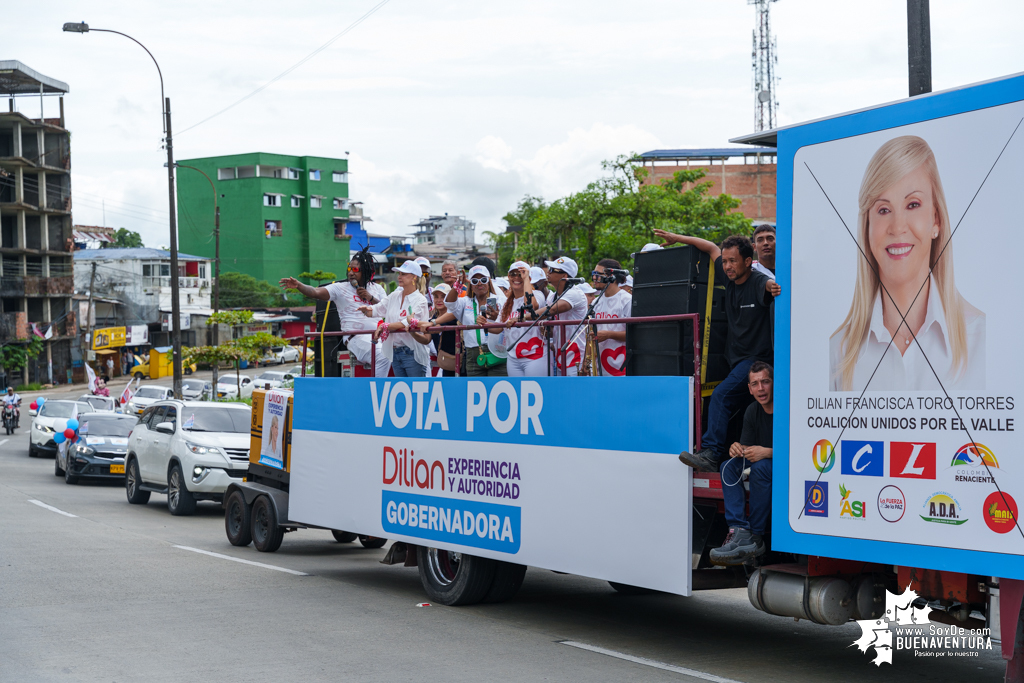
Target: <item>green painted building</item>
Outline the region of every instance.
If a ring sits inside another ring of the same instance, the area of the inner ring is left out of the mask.
[[[180,160],[179,165],[200,168],[213,181],[220,209],[220,242],[221,272],[240,272],[276,284],[280,278],[319,269],[343,276],[349,257],[349,237],[344,234],[349,215],[348,160],[260,153]],[[179,248],[182,252],[214,258],[215,254],[213,190],[208,180],[193,169],[178,167],[177,186]]]

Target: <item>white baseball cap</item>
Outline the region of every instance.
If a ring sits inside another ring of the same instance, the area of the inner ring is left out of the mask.
[[[580,291],[585,294],[593,294],[599,291],[588,283],[582,283],[584,284],[577,285],[575,289]]]
[[[499,277],[494,279],[494,282],[501,288],[505,289],[509,289],[510,285],[508,279],[504,277]]]
[[[508,271],[519,270],[526,270],[528,273],[530,270],[530,266],[526,262],[522,261],[516,261],[509,266]]]
[[[534,284],[542,280],[546,280],[547,276],[541,268],[536,266],[530,267],[530,273],[531,283]]]
[[[415,259],[415,263],[421,266],[425,266],[429,268],[431,264],[430,265],[430,261],[426,257],[420,256]]]
[[[436,285],[432,288],[432,292],[436,294],[437,293],[441,293],[446,295],[451,291],[451,287],[445,283],[440,284]]]
[[[419,265],[414,261],[409,260],[404,262],[400,266],[391,268],[393,272],[401,272],[417,276],[422,276],[422,271]]]
[[[490,280],[491,276],[489,270],[485,266],[481,265],[476,265],[471,268],[468,272],[468,277],[471,278],[475,276],[483,276]]]
[[[553,261],[545,261],[545,263],[548,267],[563,271],[571,278],[576,277],[578,271],[578,267],[575,261],[568,257],[563,256]]]
[[[645,253],[649,252],[664,249],[661,245],[654,243],[648,243],[641,249],[641,253]]]
[[[632,287],[633,285],[633,278],[630,274],[626,278],[625,282],[623,282],[621,286],[625,286]]]

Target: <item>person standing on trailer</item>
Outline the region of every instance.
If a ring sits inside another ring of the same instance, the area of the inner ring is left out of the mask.
[[[510,377],[537,376],[546,376],[548,368],[547,351],[541,327],[532,325],[528,327],[519,328],[511,327],[517,322],[531,322],[537,319],[537,311],[543,304],[535,294],[530,279],[530,266],[522,261],[515,261],[508,270],[508,277],[510,284],[510,295],[501,309],[500,321],[506,324],[507,328],[504,332],[504,344],[508,350],[507,370]]]
[[[429,308],[425,296],[417,290],[422,274],[419,265],[412,261],[407,261],[391,270],[398,272],[398,287],[382,301],[371,306],[361,306],[360,310],[367,317],[383,316],[373,334],[373,341],[382,341],[382,350],[391,362],[395,377],[423,377],[429,374],[430,360],[428,346],[430,338],[422,333],[429,325]]]
[[[753,235],[753,245],[757,259],[751,266],[774,280],[775,275],[776,231],[774,226],[766,223],[755,227]]]
[[[690,245],[708,254],[716,267],[715,277],[727,282],[724,304],[727,316],[728,334],[725,357],[731,372],[713,391],[708,412],[708,427],[702,438],[702,450],[696,453],[682,452],[679,457],[682,462],[701,472],[716,472],[726,455],[726,437],[729,419],[742,405],[749,392],[746,386],[748,373],[754,361],[770,362],[773,358],[770,313],[770,305],[781,292],[781,286],[762,273],[752,269],[753,247],[745,236],[732,236],[723,241],[721,248],[712,242],[700,238],[655,230],[654,234],[668,244],[679,243]]]
[[[468,272],[470,295],[460,298],[454,289],[448,292],[444,301],[449,311],[434,320],[434,326],[443,325],[456,320],[459,325],[481,325],[495,322],[499,311],[505,302],[505,297],[496,287],[489,271],[485,265],[474,265]],[[488,330],[475,329],[462,331],[465,369],[468,376],[507,376],[506,351],[500,343],[501,334],[492,334]]]
[[[723,545],[709,551],[712,564],[727,566],[744,564],[763,554],[766,548],[763,538],[767,527],[771,504],[772,484],[773,392],[773,367],[767,363],[758,360],[750,368],[748,375],[748,389],[755,400],[745,411],[740,442],[730,445],[729,458],[721,464],[721,478],[726,520],[730,529]],[[746,512],[747,502],[742,477],[749,465],[749,516]]]
[[[589,304],[585,294],[576,287],[572,287],[567,281],[571,278],[576,278],[579,269],[575,261],[568,257],[563,256],[551,261],[545,261],[548,271],[548,280],[553,289],[549,297],[550,303],[538,312],[538,318],[547,315],[553,320],[566,320],[579,321],[583,319],[587,312]],[[562,358],[558,352],[574,330],[573,324],[563,327],[564,332],[556,329],[552,335],[552,354],[558,356],[552,359],[554,375],[561,375]],[[583,353],[582,348],[583,344],[579,341],[572,341],[566,349],[566,376],[577,376]]]
[[[622,286],[628,278],[617,259],[600,259],[592,273],[592,286],[605,292],[597,301],[594,308],[594,317],[598,319],[627,318],[631,316],[632,297]],[[598,358],[594,364],[599,368],[598,374],[604,376],[623,376],[625,372],[626,346],[626,325],[621,322],[595,326],[595,339],[598,343]],[[605,281],[610,277],[615,277],[611,282]]]

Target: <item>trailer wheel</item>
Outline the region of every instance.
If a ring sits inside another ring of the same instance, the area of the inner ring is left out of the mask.
[[[251,521],[251,534],[254,545],[259,552],[274,552],[279,549],[283,539],[283,531],[279,525],[276,513],[273,504],[265,495],[261,495],[255,501],[252,508]]]
[[[363,547],[369,549],[375,549],[383,547],[387,542],[387,538],[381,538],[364,535],[360,535],[358,538]]]
[[[333,530],[332,529],[332,533],[336,541],[340,543],[350,543],[354,541],[358,538],[357,534],[345,531]]]
[[[418,571],[425,591],[434,602],[450,606],[474,604],[481,601],[487,594],[492,584],[497,563],[493,560],[440,549],[417,546]]]
[[[506,601],[514,597],[523,583],[527,567],[519,564],[497,561],[494,578],[488,591],[481,602],[486,603],[498,603]]]
[[[225,504],[225,527],[227,538],[232,545],[242,547],[247,546],[252,542],[251,521],[252,507],[246,504],[244,494],[236,489],[229,496]]]
[[[617,592],[621,594],[634,596],[641,595],[648,595],[657,593],[658,591],[651,589],[614,582],[609,581],[609,585]]]

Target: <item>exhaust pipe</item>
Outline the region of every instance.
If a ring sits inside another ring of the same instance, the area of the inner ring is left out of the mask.
[[[785,573],[760,570],[751,576],[747,587],[748,597],[752,605],[759,610],[769,614],[806,619],[820,624],[835,625],[844,624],[854,616],[856,606],[862,601],[858,599],[859,590],[854,591],[846,580],[834,577],[807,577]],[[868,578],[866,589],[873,590],[873,581]],[[858,582],[858,589],[865,588],[864,580]],[[865,603],[874,605],[870,599]]]

